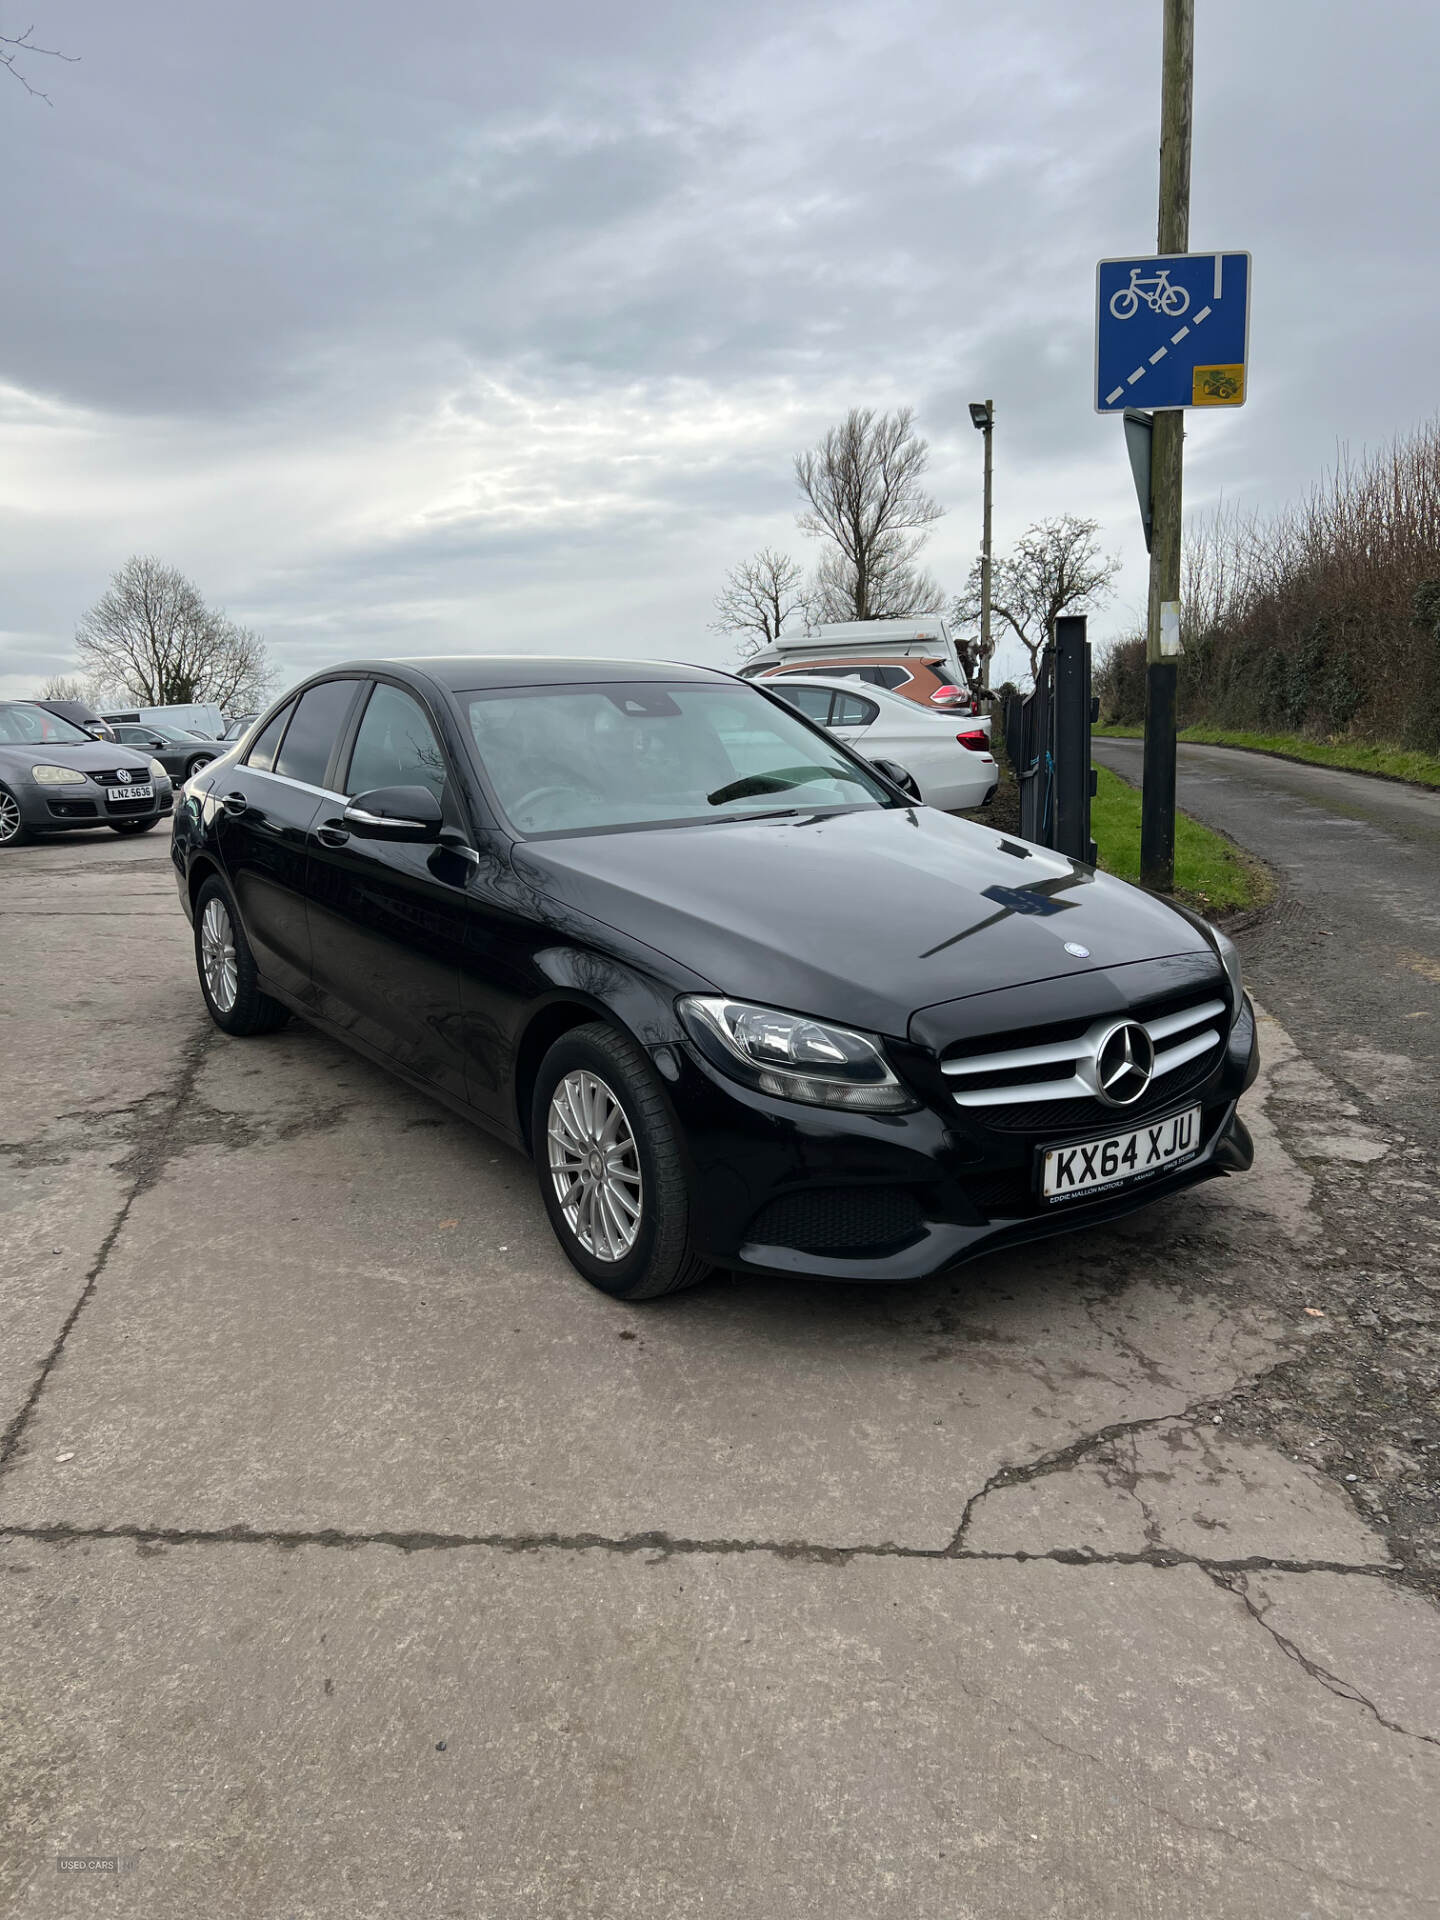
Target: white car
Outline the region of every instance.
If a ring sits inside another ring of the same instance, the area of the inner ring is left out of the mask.
[[[852,679],[786,673],[758,682],[871,760],[894,759],[912,775],[926,804],[947,812],[971,810],[989,803],[998,781],[998,765],[989,750],[989,722],[935,713],[886,688],[858,684]]]

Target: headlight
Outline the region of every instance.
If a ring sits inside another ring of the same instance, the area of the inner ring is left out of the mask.
[[[894,1112],[913,1108],[919,1104],[892,1072],[875,1038],[798,1015],[716,997],[686,996],[677,1004],[687,1029],[702,1053],[724,1072],[768,1094],[810,1104],[878,1112]]]
[[[1233,942],[1224,934],[1217,929],[1212,928],[1219,953],[1224,965],[1231,989],[1232,1023],[1238,1016],[1242,1006],[1244,992],[1240,956]]]
[[[168,782],[170,776],[164,766],[152,757],[149,762],[150,773],[153,780]]]
[[[86,783],[86,775],[79,770],[71,767],[49,764],[39,764],[31,767],[31,776],[38,784],[51,785],[70,785]]]

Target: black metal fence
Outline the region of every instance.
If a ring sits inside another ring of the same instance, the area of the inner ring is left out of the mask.
[[[1094,711],[1091,693],[1091,654],[1083,615],[1057,619],[1053,644],[1043,651],[1035,689],[1028,695],[1011,694],[1005,701],[1002,720],[1006,749],[1019,786],[1021,836],[1093,865],[1097,852],[1090,834],[1090,801],[1095,788],[1090,759],[1090,732]]]

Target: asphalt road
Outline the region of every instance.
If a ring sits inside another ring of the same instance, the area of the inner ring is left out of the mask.
[[[1225,832],[1265,860],[1280,878],[1279,906],[1244,944],[1248,976],[1265,1004],[1352,1095],[1435,1147],[1440,1141],[1440,792],[1226,748],[1182,744],[1177,755],[1177,802],[1192,816]],[[1093,757],[1139,785],[1143,769],[1142,741],[1096,738]]]
[[[1107,1230],[1050,1243],[917,1289],[875,1290],[722,1283],[643,1309],[589,1291],[554,1251],[526,1164],[308,1029],[231,1042],[204,1018],[163,844],[88,837],[10,852],[0,864],[0,1795],[0,1912],[260,1920],[430,1914],[466,1920],[1254,1920],[1399,1920],[1440,1913],[1440,1639],[1423,1505],[1429,1428],[1408,1407],[1425,1330],[1416,1276],[1434,1254],[1434,1171],[1411,1124],[1408,1068],[1391,1068],[1398,1105],[1362,1104],[1345,1061],[1265,1020],[1266,1073],[1247,1101],[1258,1166]],[[1405,1272],[1364,1222],[1382,1204],[1408,1228]],[[1355,1370],[1360,1351],[1393,1370],[1372,1392]],[[69,1856],[120,1860],[123,1872],[61,1871]]]

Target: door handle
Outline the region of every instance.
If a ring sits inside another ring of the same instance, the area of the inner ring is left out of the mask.
[[[316,839],[326,847],[335,848],[343,847],[348,843],[350,836],[349,832],[337,822],[327,823],[316,829]]]
[[[248,800],[242,792],[233,792],[223,796],[222,805],[225,811],[232,816],[238,817],[244,814],[248,809]]]

